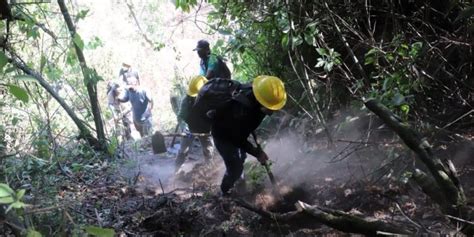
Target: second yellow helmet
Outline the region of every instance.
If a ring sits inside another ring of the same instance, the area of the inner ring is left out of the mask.
[[[192,78],[190,82],[188,87],[187,94],[188,95],[192,97],[196,97],[198,93],[201,88],[208,80],[203,76],[194,76],[196,77]]]
[[[253,89],[253,93],[260,104],[265,107],[271,110],[278,110],[282,108],[286,104],[287,96],[283,82],[278,77],[272,76],[262,75],[255,78],[252,84]]]

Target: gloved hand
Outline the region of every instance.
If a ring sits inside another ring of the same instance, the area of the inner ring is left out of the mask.
[[[269,159],[268,155],[262,150],[257,158],[258,161],[263,165],[265,165]]]

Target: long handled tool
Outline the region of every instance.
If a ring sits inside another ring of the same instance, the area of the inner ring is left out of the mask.
[[[170,146],[170,148],[173,148],[175,143],[176,137],[177,136],[173,136],[172,139]],[[178,122],[174,131],[174,133],[177,133],[180,126],[180,122]]]
[[[276,180],[271,170],[270,165],[268,162],[264,162],[266,163],[262,163],[262,164],[264,167],[272,185],[272,189],[277,199],[281,199],[281,197],[280,193],[278,189]],[[256,134],[253,132],[252,131],[252,135],[256,144],[259,149],[261,149],[261,147],[257,140]]]
[[[277,184],[274,176],[270,168],[270,166],[268,162],[267,162],[264,164],[262,165],[264,166],[266,171],[273,186],[276,187]]]

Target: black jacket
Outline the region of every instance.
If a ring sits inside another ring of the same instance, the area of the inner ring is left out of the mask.
[[[210,124],[207,118],[203,118],[199,117],[197,112],[193,110],[193,105],[195,102],[196,97],[193,97],[186,95],[181,102],[180,109],[178,114],[178,118],[182,120],[188,124],[189,130],[193,133],[209,133],[210,131]]]
[[[249,135],[255,130],[256,130],[266,115],[260,110],[261,105],[256,100],[251,89],[241,93],[248,101],[245,103],[233,100],[227,105],[221,109],[217,110],[212,120],[211,132],[214,139],[220,139],[228,141],[237,147],[241,148],[246,152],[256,157],[260,156],[261,149],[252,145],[248,140]]]

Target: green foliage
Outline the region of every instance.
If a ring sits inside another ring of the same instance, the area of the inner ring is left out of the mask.
[[[115,231],[112,229],[105,228],[101,228],[96,226],[87,226],[84,228],[87,233],[93,236],[102,237],[111,237],[115,236]]]
[[[0,52],[0,72],[4,72],[3,71],[4,66],[8,63],[8,60],[5,54],[1,51]]]
[[[7,84],[7,87],[9,87],[9,92],[19,100],[20,100],[24,103],[28,103],[29,99],[28,93],[23,89],[22,88],[15,85],[9,84]]]
[[[76,32],[73,37],[73,39],[72,39],[75,45],[81,50],[85,49],[84,48],[84,42],[79,34]]]
[[[258,163],[252,162],[248,162],[244,164],[245,178],[246,181],[249,186],[250,189],[257,190],[261,189],[264,185],[266,178],[267,177],[265,168],[260,164]]]
[[[402,42],[399,38],[395,38],[384,50],[377,48],[373,48],[365,54],[365,65],[373,65],[375,69],[371,75],[372,80],[370,96],[378,99],[388,107],[397,109],[401,113],[402,117],[406,119],[410,110],[411,104],[409,99],[414,96],[412,94],[422,86],[420,80],[413,75],[410,70],[418,58],[423,45],[420,41],[409,44]]]
[[[318,59],[318,63],[314,66],[317,67],[322,67],[324,70],[327,73],[333,70],[334,65],[341,65],[341,63],[340,54],[333,49],[329,49],[329,50],[322,48],[316,48],[317,51],[321,57],[319,58]]]
[[[1,183],[0,184],[0,204],[9,204],[8,209],[7,207],[6,212],[9,212],[12,208],[17,209],[19,209],[25,207],[25,204],[21,201],[26,191],[27,190],[21,189],[15,192],[14,190],[10,188],[7,184]]]
[[[218,42],[213,51],[230,59],[234,67],[233,78],[244,81],[248,81],[259,75],[265,74],[278,75],[283,71],[284,66],[281,62],[283,59],[286,51],[282,44],[289,44],[290,38],[293,44],[299,44],[303,41],[302,37],[288,38],[283,43],[282,37],[286,35],[291,27],[286,14],[279,6],[274,6],[269,3],[263,3],[269,7],[272,13],[256,16],[257,12],[255,12],[245,4],[231,1],[224,4],[218,1],[209,1],[216,8],[208,16],[208,21],[213,32],[219,33],[228,38],[227,42]]]
[[[197,0],[178,0],[174,1],[176,8],[180,8],[182,10],[186,12],[189,12],[191,8],[197,5]]]
[[[40,233],[37,231],[33,229],[29,228],[27,231],[27,235],[25,236],[30,237],[42,237],[41,233]]]
[[[93,50],[104,46],[104,44],[100,38],[96,36],[92,38],[92,40],[87,43],[86,48],[90,50]]]

